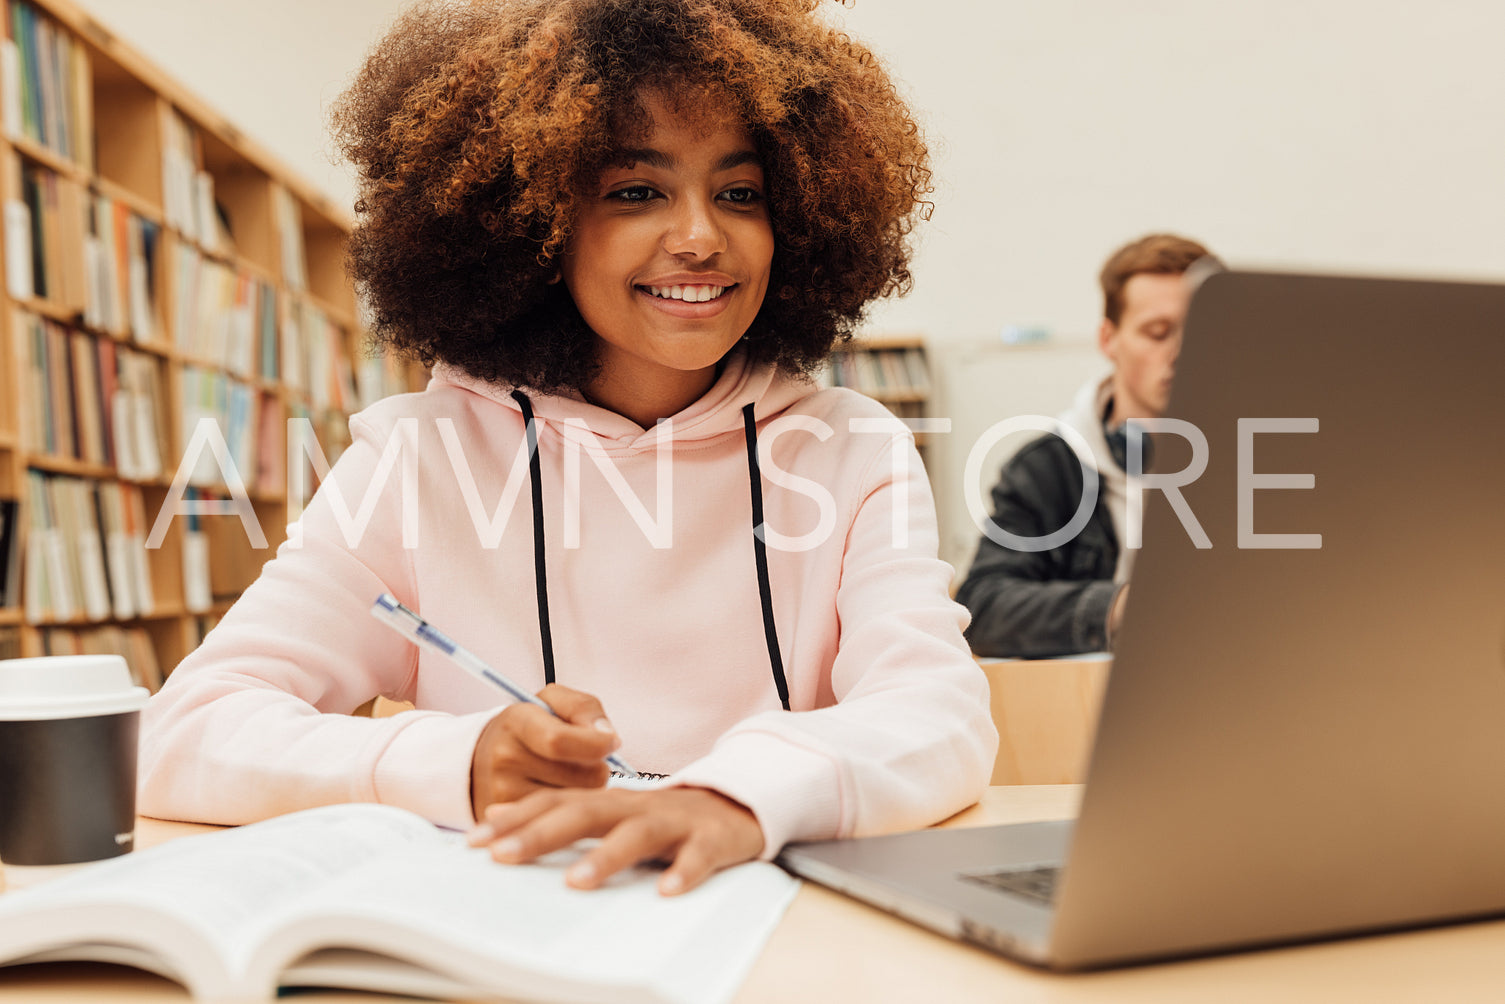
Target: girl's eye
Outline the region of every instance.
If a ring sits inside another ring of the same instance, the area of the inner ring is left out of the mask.
[[[722,197],[733,204],[746,205],[760,201],[763,195],[757,190],[750,187],[737,187],[722,193]]]
[[[653,189],[645,185],[636,185],[612,191],[607,198],[627,203],[643,203],[652,199],[656,193]]]

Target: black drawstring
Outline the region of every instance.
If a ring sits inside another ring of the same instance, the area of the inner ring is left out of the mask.
[[[754,550],[765,634],[776,689],[783,709],[790,710],[788,690],[775,624],[766,554],[761,478],[758,464],[754,404],[750,403],[743,410],[751,495]],[[555,667],[548,611],[541,476],[535,420],[528,397],[518,389],[510,393],[520,406],[525,422],[528,449],[533,519],[536,592],[546,684],[555,682]]]
[[[519,404],[525,421],[526,437],[528,447],[534,539],[536,594],[545,680],[546,684],[555,683],[555,666],[548,607],[541,477],[536,424],[529,400],[520,390],[514,390],[511,395]]]
[[[790,710],[788,690],[776,629],[767,563],[762,495],[753,402],[743,408],[745,435],[747,447],[755,558],[766,639],[775,684],[783,710]]]

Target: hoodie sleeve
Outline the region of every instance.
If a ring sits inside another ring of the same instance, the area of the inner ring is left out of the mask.
[[[805,597],[805,603],[835,602],[842,632],[830,676],[836,704],[815,710],[760,712],[729,730],[704,757],[675,774],[676,784],[713,788],[750,808],[765,834],[764,858],[773,858],[787,841],[866,835],[927,826],[975,802],[989,781],[999,739],[990,714],[987,681],[963,640],[967,612],[948,597],[951,568],[937,558],[938,540],[934,504],[919,456],[906,432],[909,477],[895,478],[887,449],[869,463],[845,540],[840,588],[834,597]],[[904,536],[895,532],[896,512],[903,515]]]
[[[417,523],[416,457],[402,420],[381,429],[359,418],[352,420],[353,443],[340,458],[275,557],[203,642],[172,672],[162,690],[151,698],[142,720],[138,809],[146,815],[232,825],[333,802],[380,802],[407,808],[443,825],[470,825],[469,768],[475,744],[492,711],[460,716],[418,710],[382,719],[351,717],[350,712],[374,696],[410,697],[416,669],[416,651],[379,626],[369,613],[373,600],[385,590],[412,604],[413,576],[403,541],[404,519],[412,535]]]

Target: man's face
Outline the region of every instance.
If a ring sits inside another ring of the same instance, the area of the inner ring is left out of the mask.
[[[1113,379],[1114,401],[1110,422],[1115,424],[1131,418],[1154,418],[1164,415],[1168,403],[1175,363],[1181,349],[1183,329],[1190,296],[1183,275],[1141,274],[1130,277],[1123,290],[1124,308],[1118,325],[1104,318],[1099,333],[1099,348],[1115,365]]]

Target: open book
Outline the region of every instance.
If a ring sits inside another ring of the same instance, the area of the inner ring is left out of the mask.
[[[93,865],[41,885],[0,895],[0,964],[83,959],[134,965],[177,981],[202,1000],[266,1000],[283,987],[339,987],[443,998],[507,997],[538,1001],[716,1002],[730,1000],[795,892],[798,883],[771,864],[749,863],[721,873],[685,895],[661,898],[647,868],[621,875],[597,891],[576,891],[564,885],[563,870],[581,853],[571,848],[531,865],[509,867],[405,810],[375,805],[342,805],[309,810],[234,829],[194,836]]]

